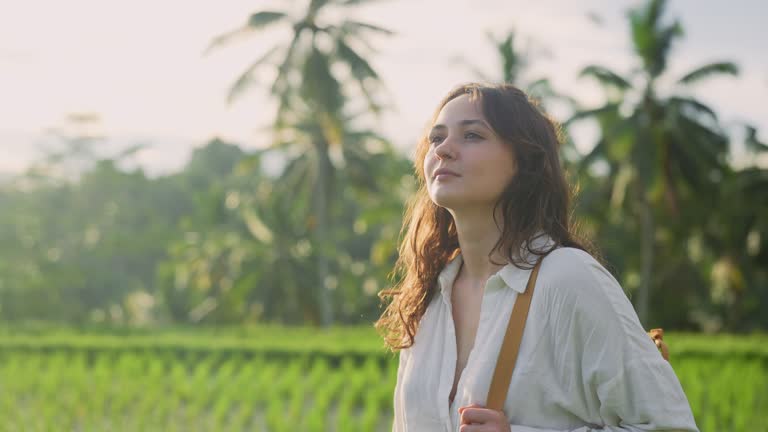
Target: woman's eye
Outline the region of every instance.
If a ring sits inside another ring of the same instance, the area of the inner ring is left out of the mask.
[[[479,135],[473,132],[468,132],[464,134],[464,138],[467,139],[482,139],[482,136]],[[431,144],[435,144],[441,142],[444,138],[441,136],[436,135],[429,138],[429,143]]]

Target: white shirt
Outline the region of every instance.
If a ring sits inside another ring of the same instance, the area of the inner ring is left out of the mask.
[[[561,247],[548,254],[541,265],[520,348],[504,407],[512,432],[571,431],[654,431],[667,430],[698,431],[687,398],[670,364],[664,360],[642,326],[630,302],[614,277],[589,254],[576,248]],[[394,432],[454,432],[460,430],[458,408],[475,403],[485,406],[491,379],[512,309],[518,294],[524,292],[531,271],[508,264],[487,280],[484,290],[476,339],[458,383],[454,401],[448,405],[457,361],[457,349],[451,303],[451,290],[462,260],[460,254],[445,266],[438,278],[439,292],[434,296],[421,320],[412,347],[400,351],[394,399]],[[536,256],[527,258],[533,265]]]

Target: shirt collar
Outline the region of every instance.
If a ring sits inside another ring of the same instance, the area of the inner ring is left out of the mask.
[[[497,284],[491,283],[488,287],[492,289],[497,285],[515,290],[519,293],[525,293],[527,286],[527,282],[532,269],[521,269],[510,262],[489,278],[490,283],[497,278],[501,278],[504,284]],[[440,273],[438,277],[438,283],[441,293],[446,300],[450,302],[450,296],[453,284],[463,261],[462,254],[459,252],[456,256],[449,261]],[[530,242],[533,250],[539,250],[551,247],[554,243],[550,236],[539,230]],[[538,256],[533,254],[528,253],[526,244],[522,244],[521,249],[520,256],[524,262],[531,266],[535,265]]]

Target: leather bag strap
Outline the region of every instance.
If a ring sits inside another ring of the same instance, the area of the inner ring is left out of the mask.
[[[490,386],[487,402],[487,408],[503,411],[504,404],[517,358],[522,337],[535,286],[538,272],[544,257],[540,257],[531,272],[525,292],[517,296],[510,318],[507,329],[501,348]]]

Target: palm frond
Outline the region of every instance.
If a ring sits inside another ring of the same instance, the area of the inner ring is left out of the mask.
[[[678,20],[665,28],[657,31],[654,38],[654,43],[651,51],[647,53],[647,68],[654,77],[658,76],[666,70],[667,62],[669,57],[669,53],[675,38],[681,36],[683,32],[682,27]]]
[[[308,101],[315,104],[315,108],[330,113],[338,113],[343,103],[343,96],[341,90],[341,83],[332,75],[330,66],[331,62],[329,55],[321,51],[317,47],[313,46],[302,67],[302,73],[303,79],[301,85],[301,95]]]
[[[713,75],[722,74],[726,74],[734,76],[738,76],[739,70],[737,65],[731,62],[718,62],[712,63],[700,67],[688,73],[679,79],[678,82],[682,84],[691,84]]]
[[[678,117],[676,126],[669,131],[667,139],[671,151],[676,155],[673,159],[676,165],[686,182],[701,193],[703,188],[712,184],[711,173],[727,171],[727,164],[723,157],[727,151],[728,141],[726,137],[685,117]]]
[[[601,107],[595,109],[583,110],[578,110],[570,117],[561,124],[566,127],[578,121],[589,118],[596,117],[609,113],[614,113],[618,112],[619,107],[619,103],[609,103]]]
[[[716,124],[718,120],[717,114],[708,106],[692,98],[676,96],[672,96],[668,100],[672,108],[680,108],[689,110],[699,114],[703,114],[711,118]]]
[[[286,13],[273,11],[261,11],[255,13],[250,16],[246,24],[239,28],[232,31],[221,34],[213,38],[208,47],[204,50],[203,55],[206,55],[213,50],[234,40],[250,34],[254,31],[262,29],[287,17]]]
[[[734,180],[737,190],[742,191],[745,195],[749,194],[751,197],[760,199],[764,203],[768,202],[767,195],[763,192],[768,189],[768,170],[758,167],[750,167],[742,170],[735,174]],[[754,205],[755,210],[756,209],[762,206]]]
[[[715,169],[722,170],[725,163],[724,158],[728,151],[729,140],[722,131],[713,129],[700,123],[694,119],[684,116],[675,117],[676,124],[673,130],[676,135],[677,141],[690,157],[698,160],[702,165],[708,169]]]
[[[351,20],[345,20],[340,26],[342,30],[348,33],[353,34],[357,34],[361,30],[366,31],[370,31],[384,35],[389,36],[395,35],[395,32],[385,28],[370,24]]]
[[[746,125],[745,128],[746,133],[745,142],[747,148],[753,151],[758,152],[763,152],[768,151],[768,144],[765,143],[759,140],[757,136],[757,129],[750,125]]]
[[[623,91],[631,88],[631,84],[625,79],[616,73],[605,67],[596,65],[591,65],[584,68],[579,74],[580,77],[591,77],[595,79],[603,85],[615,87]]]
[[[666,0],[652,0],[647,3],[629,11],[629,17],[633,43],[635,50],[642,60],[646,71],[653,77],[657,77],[665,70],[670,49],[674,39],[682,34],[682,28],[678,20],[664,27],[661,23],[661,18],[666,7]]]
[[[299,48],[301,37],[301,33],[297,32],[293,36],[282,62],[278,68],[278,73],[271,87],[270,92],[272,95],[278,98],[278,107],[274,124],[276,130],[280,129],[285,121],[285,117],[289,110],[292,97],[296,91],[289,79],[289,71],[294,68],[295,60]]]
[[[281,46],[275,46],[251,64],[238,78],[229,90],[226,101],[227,105],[233,103],[235,99],[241,95],[244,91],[253,81],[253,74],[257,68],[268,61],[276,52],[282,48]]]
[[[526,89],[526,92],[533,97],[538,99],[551,98],[557,96],[548,78],[541,78],[529,83]]]
[[[338,38],[336,45],[336,53],[339,59],[349,66],[352,75],[359,84],[359,86],[367,102],[369,108],[376,113],[380,112],[380,107],[375,100],[369,88],[369,83],[380,83],[381,81],[378,75],[368,62],[363,58],[346,43],[343,38]]]
[[[362,57],[345,42],[343,38],[338,38],[336,42],[336,53],[339,59],[348,64],[354,77],[362,83],[366,78],[372,78],[377,81],[379,80],[379,76],[365,59]]]
[[[504,81],[509,83],[516,84],[520,76],[520,72],[525,66],[525,57],[518,52],[515,48],[515,35],[514,31],[510,31],[505,38],[501,41],[496,42],[496,50],[501,58],[504,77]]]
[[[321,8],[328,4],[329,0],[311,0],[310,4],[308,8],[306,19],[309,21],[314,21],[314,18],[317,14]]]

